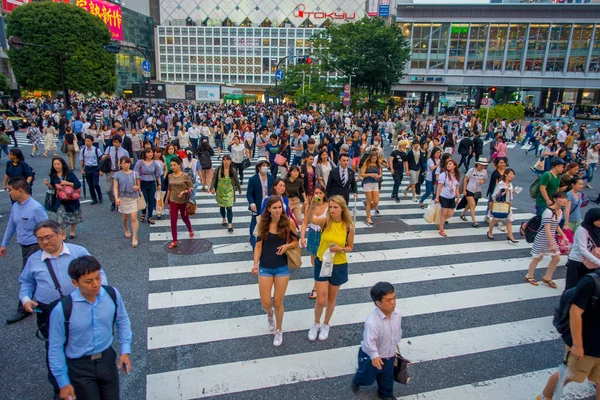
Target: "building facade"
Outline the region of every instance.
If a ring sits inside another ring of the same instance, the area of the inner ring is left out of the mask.
[[[412,52],[407,74],[394,90],[398,96],[417,99],[435,109],[451,97],[462,102],[477,104],[483,96],[491,94],[501,102],[523,101],[527,107],[552,109],[556,103],[576,104],[600,104],[600,25],[597,17],[600,13],[600,4],[507,4],[481,5],[412,5],[398,4],[396,21],[410,41]]]

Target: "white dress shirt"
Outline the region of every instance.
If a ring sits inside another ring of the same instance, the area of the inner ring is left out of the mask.
[[[397,311],[392,312],[391,318],[386,317],[380,309],[376,307],[372,313],[366,319],[364,327],[363,339],[361,343],[362,350],[372,359],[380,357],[385,358],[394,357],[398,344],[402,338],[401,317],[400,313]]]

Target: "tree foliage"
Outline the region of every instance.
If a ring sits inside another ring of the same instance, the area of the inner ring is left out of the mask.
[[[331,80],[327,81],[324,77],[320,76],[321,69],[316,65],[310,65],[304,64],[302,65],[289,65],[285,72],[285,77],[279,82],[278,86],[277,95],[284,94],[293,98],[294,102],[298,104],[306,104],[314,102],[321,103],[321,102],[328,103],[339,102],[339,92],[342,85],[341,81]]]
[[[10,86],[8,78],[3,74],[0,74],[0,92],[3,92],[4,95],[9,95],[10,93]]]
[[[107,53],[103,47],[111,42],[111,35],[107,27],[101,19],[78,7],[63,3],[35,2],[18,7],[8,16],[7,27],[7,36],[19,36],[23,42],[50,46],[63,53],[65,82],[68,90],[74,90],[86,93],[113,93],[116,86],[116,62],[114,54]],[[25,90],[60,90],[60,78],[57,55],[53,50],[26,46],[20,50],[8,49],[8,56],[17,81]]]
[[[512,121],[513,119],[520,120],[524,118],[524,108],[522,104],[506,104],[502,105],[497,105],[493,107],[489,110],[488,122],[493,120],[497,118],[500,119],[505,119],[508,121]],[[481,107],[477,112],[477,118],[482,121],[486,120],[487,109]]]
[[[382,19],[366,17],[353,23],[333,24],[323,31],[316,35],[313,41],[314,55],[321,63],[323,69],[330,71],[336,71],[347,76],[352,76],[352,87],[366,88],[370,100],[375,93],[388,94],[392,85],[398,82],[404,74],[406,64],[410,56],[410,45],[400,29],[394,24],[388,26]]]

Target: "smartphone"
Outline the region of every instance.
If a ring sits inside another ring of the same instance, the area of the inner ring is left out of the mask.
[[[122,369],[125,374],[128,374],[129,372],[128,368],[126,363],[122,363]]]
[[[313,199],[314,203],[321,203],[322,201],[323,200],[319,197],[315,196]]]
[[[36,313],[40,313],[41,315],[42,311],[39,307],[35,306],[37,307],[32,307],[33,312]]]
[[[336,244],[334,243],[330,243],[329,247],[331,248],[336,246]]]

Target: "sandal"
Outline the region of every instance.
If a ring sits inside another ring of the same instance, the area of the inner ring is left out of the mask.
[[[137,248],[138,246],[138,241],[136,240],[137,241],[132,241],[132,246],[133,248]]]
[[[467,220],[466,216],[464,215],[462,215],[461,214],[460,219],[466,222]]]
[[[556,289],[558,288],[558,285],[552,280],[550,280],[542,279],[542,283],[546,285],[551,288]]]
[[[192,231],[189,232],[189,237],[190,239],[194,238],[194,232]]]
[[[145,222],[145,215],[141,215],[140,218],[140,222]]]
[[[370,219],[369,219],[365,221],[366,224],[370,226],[373,226],[374,225],[372,220]]]
[[[472,226],[477,228],[478,226],[479,228],[479,223],[475,222],[472,224]]]
[[[443,237],[447,237],[447,235],[443,229],[439,231],[439,234]]]
[[[310,299],[316,299],[317,297],[317,293],[316,289],[313,288],[311,292],[308,297]]]
[[[173,241],[169,244],[168,248],[171,249],[175,248],[178,244],[177,241]]]
[[[131,238],[132,236],[131,232],[127,231],[125,231],[125,233],[124,233],[126,238]]]
[[[530,278],[526,276],[525,279],[525,281],[529,283],[534,286],[538,286],[539,284],[534,278]]]
[[[156,224],[155,223],[154,219],[150,218],[148,218],[147,222],[152,225]]]
[[[221,225],[224,227],[228,225],[227,224],[226,220],[223,220]]]

